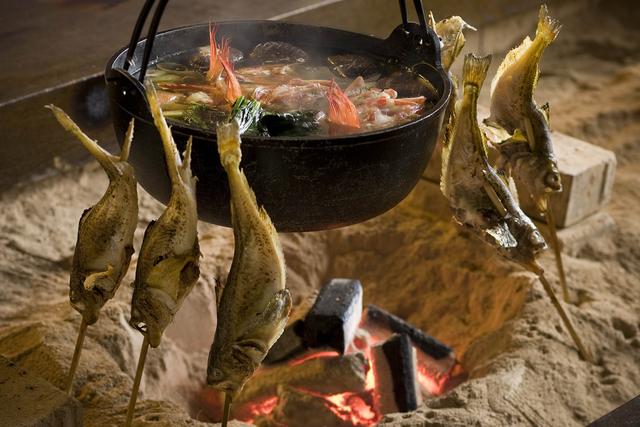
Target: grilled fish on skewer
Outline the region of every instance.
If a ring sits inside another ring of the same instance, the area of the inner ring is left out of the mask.
[[[546,246],[543,238],[532,222],[521,210],[506,184],[488,162],[486,141],[477,123],[477,99],[490,62],[490,57],[478,58],[472,55],[466,55],[463,74],[463,96],[456,104],[454,113],[451,117],[449,139],[443,144],[443,155],[441,188],[444,194],[450,201],[456,221],[471,228],[485,241],[493,246],[504,256],[531,268],[536,265],[534,256]]]
[[[195,284],[199,276],[199,259],[200,255],[197,232],[196,178],[192,176],[190,165],[191,147],[191,139],[187,144],[183,160],[181,160],[169,128],[161,112],[154,88],[148,81],[146,87],[150,108],[162,139],[168,171],[171,182],[171,195],[165,211],[157,220],[149,224],[146,230],[137,264],[132,303],[132,310],[130,324],[148,337],[150,345],[155,348],[159,345],[164,329],[170,324],[184,299]]]
[[[68,131],[74,134],[101,165],[109,178],[109,185],[103,197],[92,207],[84,211],[80,220],[70,279],[70,299],[72,305],[81,315],[88,326],[97,321],[101,307],[113,297],[129,265],[133,251],[133,237],[138,218],[137,185],[134,175],[133,167],[127,162],[133,134],[133,120],[130,125],[119,157],[111,155],[85,134],[64,111],[53,105],[49,106],[59,123]]]
[[[217,131],[217,141],[220,160],[228,176],[231,196],[231,209],[235,243],[235,252],[230,272],[218,308],[218,325],[209,357],[207,380],[209,385],[226,393],[228,401],[240,391],[259,366],[269,350],[282,333],[287,321],[291,305],[290,293],[285,287],[285,263],[277,233],[266,212],[258,207],[255,197],[240,166],[241,155],[239,125],[233,117],[229,123],[219,125]]]
[[[522,183],[541,211],[546,211],[546,193],[562,191],[562,187],[556,159],[553,151],[548,118],[548,107],[538,107],[533,97],[539,74],[539,63],[544,51],[556,38],[561,26],[548,15],[547,7],[543,5],[540,9],[539,20],[535,38],[532,40],[528,37],[517,47],[508,53],[498,70],[491,87],[491,116],[486,122],[489,126],[501,127],[513,137],[496,144],[501,157],[499,163]]]
[[[67,392],[71,392],[74,377],[81,351],[87,326],[97,322],[100,310],[106,302],[114,296],[129,266],[133,251],[133,237],[138,218],[137,184],[132,166],[127,162],[133,136],[134,122],[130,123],[120,155],[115,157],[103,149],[83,132],[64,111],[53,105],[48,106],[60,124],[68,131],[75,135],[104,169],[109,179],[109,185],[103,197],[92,207],[84,211],[79,222],[78,233],[70,277],[70,304],[83,316],[66,386]]]
[[[496,248],[501,255],[519,263],[539,276],[544,288],[574,341],[582,357],[586,360],[590,360],[590,356],[583,345],[569,318],[550,287],[541,267],[536,261],[536,255],[546,247],[546,243],[533,223],[521,210],[502,177],[498,175],[488,162],[486,141],[477,122],[477,100],[490,63],[490,57],[479,58],[469,53],[465,58],[463,73],[463,96],[456,104],[454,113],[451,117],[449,138],[443,146],[443,158],[441,182],[441,190],[449,200],[455,218],[459,223],[468,227],[483,240]]]
[[[171,183],[171,194],[165,210],[157,220],[150,223],[145,232],[136,268],[130,325],[141,332],[144,336],[125,422],[126,427],[131,425],[138,391],[149,345],[155,348],[159,346],[164,330],[173,320],[182,303],[199,278],[199,262],[200,254],[197,231],[196,178],[192,175],[190,164],[192,139],[188,140],[182,161],[176,147],[170,130],[161,111],[156,91],[151,81],[147,80],[145,86],[150,109],[162,141],[168,173]]]
[[[555,254],[564,300],[568,302],[569,296],[559,243],[557,239],[555,221],[548,200],[551,193],[563,191],[550,134],[548,103],[540,108],[533,99],[533,94],[536,87],[539,73],[539,63],[546,47],[554,41],[560,29],[560,25],[548,15],[547,7],[542,5],[540,11],[535,39],[531,40],[527,37],[520,45],[508,54],[501,65],[492,83],[491,116],[487,121],[489,133],[494,135],[493,141],[500,154],[498,165],[516,179],[525,197],[531,197],[538,209],[545,214],[551,234],[551,241]],[[508,134],[500,137],[499,133]]]

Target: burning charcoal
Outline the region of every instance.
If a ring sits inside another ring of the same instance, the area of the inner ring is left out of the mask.
[[[316,427],[323,427],[327,426],[338,427],[351,427],[353,424],[337,415],[338,409],[336,405],[321,396],[310,394],[294,388],[283,386],[278,386],[278,403],[271,414],[256,421],[257,427],[295,426]]]
[[[417,380],[417,362],[416,351],[413,347],[408,336],[403,334],[395,334],[382,344],[374,346],[371,351],[372,363],[376,380],[376,406],[381,413],[408,412],[416,409],[421,402],[420,387]]]
[[[281,336],[272,347],[262,363],[268,364],[275,364],[299,355],[308,349],[303,342],[302,336],[304,332],[304,319],[316,300],[318,293],[314,292],[295,307],[290,315],[287,326]]]
[[[350,279],[333,279],[322,288],[304,323],[304,341],[309,348],[318,348],[327,347],[332,348],[343,354],[353,339],[357,328],[361,320],[363,291],[359,281]]]
[[[335,355],[304,360],[261,370],[247,383],[234,405],[236,406],[272,396],[276,394],[278,385],[284,385],[302,388],[324,394],[335,394],[347,391],[356,392],[364,391],[366,387],[366,374],[369,368],[368,361],[362,353],[356,353],[343,356]]]
[[[434,338],[430,336],[396,316],[374,305],[367,305],[366,318],[367,322],[377,326],[384,327],[395,333],[406,334],[411,340],[416,347],[432,358],[436,360],[447,358],[455,359],[451,348]]]

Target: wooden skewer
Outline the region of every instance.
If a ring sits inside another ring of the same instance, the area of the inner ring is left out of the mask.
[[[549,229],[551,238],[551,242],[555,255],[556,264],[560,280],[563,298],[565,302],[569,303],[569,296],[561,250],[557,235],[557,230],[554,215],[550,203],[550,198],[548,194],[546,197],[546,207],[544,215],[545,215]]]
[[[225,393],[225,399],[224,404],[223,417],[221,426],[223,427],[227,427],[228,422],[230,413],[231,404],[232,398],[230,393]]]
[[[138,393],[142,375],[144,367],[146,361],[146,357],[149,345],[147,336],[145,334],[140,353],[137,367],[132,391],[128,407],[125,425],[126,427],[130,427],[132,422],[133,417]]]
[[[566,328],[570,334],[582,358],[588,362],[593,363],[592,357],[584,346],[571,321],[555,294],[550,284],[547,280],[543,272],[538,274],[539,279],[551,301],[559,314]]]
[[[68,377],[65,391],[66,391],[68,395],[72,395],[72,388],[73,382],[79,361],[82,349],[86,331],[88,325],[83,316],[79,329],[74,352]]]

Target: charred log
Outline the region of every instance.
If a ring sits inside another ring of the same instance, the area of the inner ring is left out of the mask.
[[[371,350],[372,364],[376,380],[376,406],[381,413],[409,412],[416,409],[421,402],[420,387],[417,380],[417,361],[416,352],[411,343],[410,339],[405,335],[396,334],[383,343],[375,346]]]
[[[374,305],[368,305],[366,309],[366,321],[377,326],[386,328],[395,333],[407,335],[415,346],[427,355],[436,360],[447,358],[454,358],[453,350],[443,343],[427,334],[398,317]]]

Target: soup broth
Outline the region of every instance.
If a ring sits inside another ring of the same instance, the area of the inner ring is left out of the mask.
[[[211,44],[173,58],[171,62],[158,62],[147,72],[157,89],[162,108],[167,118],[194,127],[214,131],[217,123],[227,118],[234,100],[241,96],[258,101],[261,108],[258,120],[245,132],[249,135],[271,137],[335,136],[374,131],[400,125],[416,119],[433,106],[439,97],[437,91],[427,79],[407,68],[374,57],[350,53],[333,52],[326,54],[310,52],[289,43],[276,41],[260,43],[245,53],[231,46],[229,40],[222,38],[219,43],[211,29]]]

